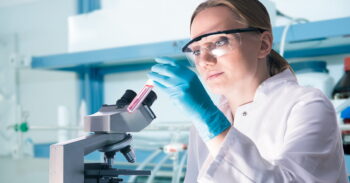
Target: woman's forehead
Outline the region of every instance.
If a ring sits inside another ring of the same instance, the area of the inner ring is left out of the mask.
[[[194,19],[191,26],[191,37],[192,39],[201,35],[213,32],[238,28],[241,28],[246,27],[240,23],[239,24],[238,17],[228,8],[223,6],[219,6],[217,7],[213,7],[205,9],[198,13]]]

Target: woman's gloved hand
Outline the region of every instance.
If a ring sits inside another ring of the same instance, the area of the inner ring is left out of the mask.
[[[151,71],[147,76],[154,81],[155,85],[168,94],[173,102],[182,109],[182,111],[190,117],[202,138],[205,141],[215,137],[231,126],[230,122],[228,120],[212,101],[196,74],[191,70],[185,66],[176,63],[176,60],[164,57],[155,59],[158,64],[154,65],[151,69]]]

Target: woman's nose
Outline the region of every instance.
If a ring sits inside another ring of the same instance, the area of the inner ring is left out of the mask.
[[[210,65],[215,65],[217,61],[216,58],[217,57],[215,57],[211,54],[207,51],[209,50],[204,50],[206,51],[203,51],[201,56],[197,62],[199,62],[196,64],[202,67],[204,67]]]

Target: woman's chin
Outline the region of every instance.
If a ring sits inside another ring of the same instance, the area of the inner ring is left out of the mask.
[[[222,95],[226,92],[224,91],[227,90],[227,88],[221,85],[207,85],[208,90],[212,93],[216,95]]]

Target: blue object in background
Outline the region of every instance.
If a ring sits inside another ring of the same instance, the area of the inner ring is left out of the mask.
[[[77,10],[78,14],[82,14],[91,12],[95,10],[97,10],[101,8],[101,4],[100,0],[77,0]]]
[[[54,144],[52,143],[44,143],[42,144],[34,144],[33,151],[34,151],[33,154],[35,158],[48,158],[50,154],[50,145]]]
[[[341,118],[344,119],[350,119],[350,107],[348,107],[344,109],[341,113]]]
[[[345,162],[347,173],[349,176],[350,174],[350,155],[346,155],[344,156],[345,158]]]

